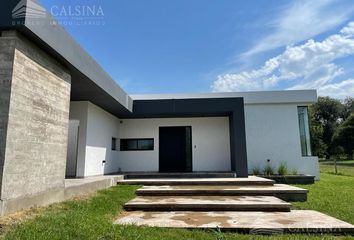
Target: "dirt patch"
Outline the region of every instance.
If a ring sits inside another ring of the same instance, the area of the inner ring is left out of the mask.
[[[92,193],[88,193],[76,196],[67,200],[68,201],[86,201],[97,195],[97,192],[90,192]]]
[[[126,211],[124,211],[120,212],[116,217],[113,218],[116,219],[120,219],[125,217],[129,215],[130,213]]]
[[[291,224],[296,223],[296,221],[285,219],[277,219],[274,221],[280,224],[287,225]]]
[[[143,219],[145,220],[152,219],[154,214],[150,212],[144,212],[144,214],[142,218]]]
[[[4,235],[9,228],[13,225],[20,224],[29,220],[31,220],[42,214],[46,211],[47,207],[35,207],[37,208],[33,208],[26,210],[21,211],[5,216],[0,218],[0,235]]]
[[[10,214],[3,217],[0,217],[0,235],[3,235],[9,227],[13,225],[20,224],[29,220],[31,220],[41,215],[46,211],[50,209],[51,210],[59,210],[63,208],[63,204],[61,203],[55,203],[50,205],[41,207],[35,207],[28,209],[16,212],[17,213]],[[93,197],[98,193],[95,192],[77,196],[67,200],[68,201],[86,201]]]
[[[181,221],[189,225],[196,226],[209,224],[216,223],[223,227],[231,227],[231,226],[228,221],[232,219],[232,218],[225,216],[210,215],[205,213],[202,213],[196,212],[194,213],[190,213],[185,215],[179,216],[181,215],[174,216],[170,219]]]
[[[43,208],[36,208],[22,211],[0,218],[0,226],[6,226],[15,224],[23,222],[27,220],[32,219],[39,215],[45,211],[45,210],[44,206]]]

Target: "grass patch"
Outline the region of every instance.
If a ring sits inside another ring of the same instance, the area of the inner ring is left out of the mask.
[[[201,240],[244,239],[253,239],[257,240],[270,239],[339,239],[354,239],[348,236],[316,235],[287,235],[265,236],[258,236],[227,233],[221,233],[217,231],[210,231],[155,228],[113,225],[112,221],[122,210],[122,205],[127,201],[135,196],[135,190],[139,187],[125,185],[113,187],[109,189],[101,191],[89,198],[84,198],[53,205],[40,211],[34,210],[34,216],[8,226],[2,236],[2,239],[48,239],[52,240],[61,239],[94,239],[155,240],[166,239],[170,240],[191,239]],[[353,188],[354,184],[354,177],[338,176],[324,173],[320,182],[313,185],[300,185],[310,190],[308,202],[300,203],[294,203],[295,209],[314,209],[328,214],[349,222],[354,223],[354,213],[352,204],[354,196]]]
[[[338,161],[337,164],[338,175],[341,175],[350,176],[354,177],[354,160],[346,160],[342,161]],[[321,173],[324,173],[335,174],[334,162],[332,161],[320,161],[320,169]]]
[[[295,209],[309,209],[316,210],[329,215],[348,222],[354,225],[354,207],[353,203],[354,195],[354,177],[337,175],[325,173],[321,173],[321,180],[311,185],[297,185],[298,187],[305,188],[309,190],[308,201],[304,202],[296,202],[292,203]]]
[[[134,197],[134,192],[138,186],[117,186],[106,190],[101,191],[96,195],[89,199],[74,200],[52,205],[42,214],[31,220],[11,226],[7,231],[3,239],[91,239],[107,239],[113,228],[112,223],[112,217],[122,210],[122,206],[125,202]]]

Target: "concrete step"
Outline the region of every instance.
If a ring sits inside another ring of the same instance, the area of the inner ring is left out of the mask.
[[[272,196],[139,196],[124,205],[124,208],[129,211],[135,211],[139,210],[150,211],[274,211],[285,212],[290,211],[290,204]]]
[[[288,185],[282,184],[276,184],[272,186],[271,185],[259,186],[209,186],[170,186],[166,185],[162,186],[144,186],[136,191],[136,194],[140,196],[274,196],[279,198],[285,201],[307,201],[307,196],[308,190]]]
[[[186,178],[164,179],[127,179],[118,181],[117,184],[141,185],[147,185],[151,186],[152,185],[156,186],[167,185],[224,185],[222,186],[229,185],[237,186],[254,185],[273,185],[275,181],[267,179],[254,176],[250,176],[247,178]]]
[[[155,172],[157,173],[130,173],[124,174],[124,179],[155,179],[176,178],[235,178],[235,173],[231,172],[193,172],[185,173],[187,172],[177,173],[161,173]]]
[[[294,210],[290,212],[182,212],[145,212],[137,211],[124,213],[116,219],[115,224],[128,225],[134,224],[139,226],[160,227],[176,228],[199,229],[218,229],[226,231],[231,231],[255,234],[261,234],[300,233],[312,233],[319,234],[323,233],[346,234],[354,234],[354,226],[345,222],[315,211],[305,210]]]

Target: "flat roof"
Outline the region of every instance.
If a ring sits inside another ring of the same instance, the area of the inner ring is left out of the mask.
[[[290,103],[305,104],[309,104],[313,103],[317,101],[317,90],[282,90],[280,91],[264,91],[242,92],[232,92],[210,93],[192,93],[184,94],[186,93],[166,94],[142,94],[130,95],[133,100],[150,100],[173,99],[191,99],[200,98],[198,99],[207,98],[233,98],[240,97],[244,98],[244,104],[263,104]]]

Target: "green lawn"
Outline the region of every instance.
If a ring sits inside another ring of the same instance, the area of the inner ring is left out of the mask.
[[[338,174],[343,175],[350,176],[354,176],[354,160],[347,160],[345,161],[339,161],[337,162],[337,166]],[[321,172],[326,173],[332,173],[332,175],[335,171],[334,166],[334,162],[332,161],[322,161],[320,162]]]
[[[321,180],[312,185],[296,185],[299,187],[309,189],[308,200],[309,201],[297,203],[292,203],[295,209],[313,209],[327,214],[348,222],[354,224],[354,177],[350,176],[346,176],[330,174],[326,173],[321,173]]]
[[[3,231],[2,238],[7,239],[48,239],[52,240],[59,239],[127,239],[155,240],[164,239],[172,240],[197,239],[203,240],[212,239],[216,240],[227,239],[342,239],[354,239],[353,237],[347,236],[336,237],[331,235],[288,235],[266,236],[256,236],[226,233],[219,233],[216,231],[200,231],[163,229],[128,226],[128,227],[113,225],[112,220],[122,209],[123,203],[134,197],[134,192],[137,186],[117,186],[109,189],[101,191],[91,198],[82,200],[70,201],[59,204],[55,204],[41,211],[38,216],[20,223],[13,224],[2,228]],[[320,182],[312,185],[302,185],[310,190],[308,202],[302,203],[294,203],[294,208],[299,209],[315,209],[354,224],[354,177],[346,176],[340,176],[326,173],[322,173]],[[36,213],[36,209],[32,212]]]

